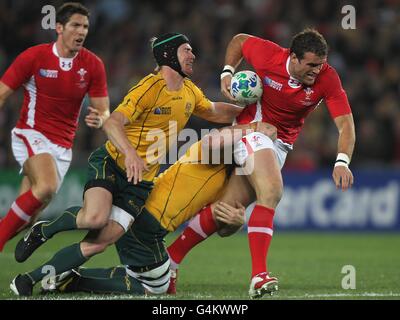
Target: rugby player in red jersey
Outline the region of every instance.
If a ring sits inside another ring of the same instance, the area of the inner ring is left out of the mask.
[[[18,122],[12,132],[12,151],[22,169],[23,177],[19,194],[5,217],[0,221],[0,251],[2,251],[4,244],[35,216],[46,207],[59,188],[72,160],[72,148],[82,104],[85,94],[89,95],[91,106],[84,122],[90,127],[99,129],[109,114],[109,100],[107,90],[105,69],[102,60],[83,46],[89,27],[89,10],[79,3],[66,3],[57,10],[56,25],[57,40],[53,43],[36,45],[22,52],[9,67],[0,80],[0,109],[8,97],[20,87],[24,87],[24,99]]]
[[[267,267],[267,255],[273,233],[273,220],[276,208],[282,196],[283,186],[281,171],[288,152],[293,149],[293,144],[301,130],[306,116],[324,101],[332,118],[338,129],[338,154],[333,170],[333,179],[336,187],[346,191],[353,183],[353,175],[348,167],[353,153],[355,141],[355,132],[352,114],[346,94],[342,87],[339,77],[335,69],[327,63],[328,47],[326,41],[320,33],[313,29],[306,29],[293,37],[290,48],[284,48],[270,41],[246,34],[235,35],[228,45],[225,57],[225,66],[221,75],[221,90],[226,97],[233,100],[230,90],[231,78],[243,58],[252,66],[263,82],[263,97],[258,103],[247,106],[237,118],[238,125],[259,121],[267,122],[277,127],[277,138],[274,142],[268,137],[260,133],[251,133],[236,144],[234,154],[236,164],[243,166],[244,175],[232,175],[229,184],[223,197],[223,201],[231,205],[238,201],[246,206],[256,199],[256,203],[248,222],[248,236],[252,265],[251,282],[249,292],[250,298],[257,298],[277,290],[278,278],[270,276]],[[218,229],[217,223],[211,219],[210,206],[206,206],[193,220],[174,243],[168,247],[172,267],[173,275],[186,254],[197,244],[204,240]],[[169,290],[170,294],[176,292],[176,278],[172,277]]]

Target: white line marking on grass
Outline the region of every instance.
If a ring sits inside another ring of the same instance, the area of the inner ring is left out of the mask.
[[[142,295],[133,295],[123,294],[117,295],[113,294],[105,295],[100,295],[96,294],[90,295],[72,295],[65,296],[62,294],[56,294],[52,295],[47,295],[39,296],[27,297],[29,298],[23,297],[15,297],[19,300],[176,300],[176,296],[166,295],[150,295],[146,296]],[[207,299],[213,297],[211,295],[191,294],[187,294],[184,299],[191,298],[197,300]]]
[[[131,295],[124,294],[118,295],[111,294],[109,295],[87,295],[65,296],[56,294],[56,295],[25,297],[16,297],[12,300],[16,299],[21,300],[176,300],[176,296],[162,295],[149,296]],[[400,297],[400,292],[374,293],[376,292],[352,293],[354,294],[349,293],[317,294],[308,294],[287,296],[280,292],[283,295],[275,294],[270,299],[304,299],[333,298],[331,299],[340,298],[349,298],[364,297],[379,298]],[[195,294],[188,293],[190,294],[185,294],[184,299],[204,300],[205,299],[213,298],[213,295]],[[232,299],[234,296],[224,296],[220,299]],[[266,295],[265,299],[269,299]]]
[[[347,293],[325,294],[309,294],[293,296],[282,296],[282,298],[290,299],[313,298],[330,298],[351,297],[400,297],[400,293],[395,293],[391,292],[385,293],[363,292],[365,293]],[[279,297],[279,292],[278,294],[274,297]]]

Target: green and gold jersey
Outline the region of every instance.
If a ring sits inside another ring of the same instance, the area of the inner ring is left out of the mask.
[[[125,127],[125,132],[130,142],[136,149],[139,156],[144,159],[149,168],[149,172],[143,172],[143,179],[149,181],[153,180],[158,173],[159,169],[159,160],[164,157],[170,143],[169,139],[176,139],[177,135],[184,127],[192,114],[200,114],[212,108],[212,103],[204,95],[201,90],[193,82],[186,78],[181,89],[177,91],[169,91],[163,78],[160,73],[156,74],[151,74],[142,79],[136,86],[132,87],[122,102],[114,111],[123,113],[130,121]],[[109,139],[106,143],[106,148],[111,156],[121,168],[125,170],[124,161],[124,155],[119,152]]]
[[[176,230],[181,225],[196,215],[198,211],[206,205],[214,202],[219,198],[227,181],[227,175],[225,165],[221,164],[214,165],[201,163],[201,142],[197,142],[190,147],[182,157],[154,180],[154,187],[145,203],[145,207],[149,213],[153,215],[163,228],[171,232]]]

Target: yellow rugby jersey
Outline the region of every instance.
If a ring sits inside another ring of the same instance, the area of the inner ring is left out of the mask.
[[[154,187],[146,201],[145,208],[159,221],[163,228],[172,232],[183,223],[191,218],[202,208],[209,203],[216,201],[219,197],[224,187],[227,180],[226,168],[224,164],[214,165],[201,164],[201,143],[197,142],[191,146],[185,155],[180,158],[175,164],[170,167],[158,177],[154,180]]]
[[[139,156],[148,164],[149,172],[143,172],[143,179],[149,181],[153,180],[158,173],[159,169],[159,165],[158,161],[163,157],[168,150],[170,138],[176,139],[178,134],[184,127],[192,114],[200,113],[212,108],[212,104],[210,100],[206,98],[201,90],[193,82],[185,77],[183,87],[178,91],[169,91],[163,78],[160,73],[156,74],[151,74],[142,79],[137,85],[131,88],[120,105],[113,111],[122,113],[131,121],[125,127],[125,132],[130,142],[136,149]],[[125,170],[124,159],[124,155],[120,153],[109,139],[106,143],[106,148],[113,159],[117,162],[118,166]]]

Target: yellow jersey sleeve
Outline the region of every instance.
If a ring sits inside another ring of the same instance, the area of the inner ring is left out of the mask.
[[[123,100],[119,105],[114,111],[120,112],[129,120],[131,124],[147,109],[152,107],[154,104],[155,95],[149,94],[148,93],[154,86],[154,75],[149,75],[141,80],[138,84],[131,88],[128,93]]]
[[[201,89],[192,83],[191,82],[193,92],[195,97],[195,107],[193,111],[193,113],[197,116],[201,116],[202,113],[208,112],[212,110],[213,109],[213,105],[211,101],[205,96]]]

